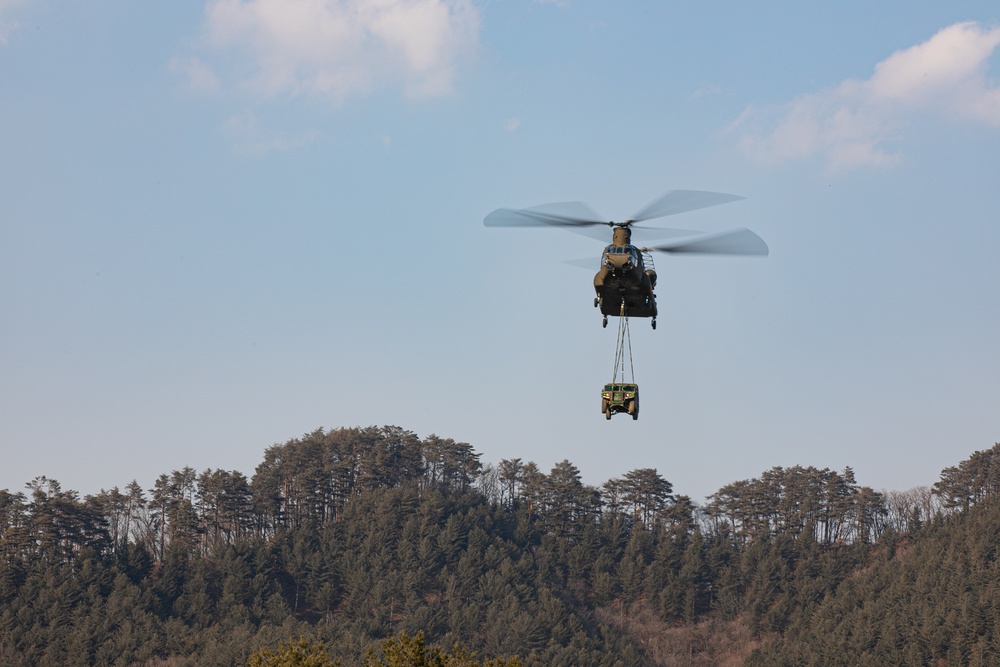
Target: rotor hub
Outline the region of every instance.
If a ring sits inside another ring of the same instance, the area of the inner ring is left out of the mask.
[[[626,246],[631,244],[631,231],[630,227],[626,225],[616,226],[613,231],[613,244],[616,246]]]

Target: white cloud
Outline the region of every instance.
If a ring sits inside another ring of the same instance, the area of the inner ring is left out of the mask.
[[[823,157],[832,171],[864,165],[891,165],[899,158],[888,151],[886,143],[897,137],[909,114],[921,110],[1000,127],[1000,88],[988,78],[989,59],[1000,43],[1000,27],[985,28],[972,21],[945,27],[927,41],[895,53],[876,65],[873,76],[865,81],[846,80],[834,88],[802,96],[778,110],[747,109],[727,130],[740,133],[740,146],[752,157],[763,162],[780,162],[817,155]]]
[[[285,94],[308,94],[326,97],[339,104],[351,95],[362,94],[390,85],[402,85],[408,96],[419,97],[450,93],[459,61],[474,49],[478,39],[479,15],[470,0],[211,0],[206,7],[206,46],[215,54],[213,75],[224,81],[235,79],[237,84],[266,96]]]
[[[504,127],[506,131],[510,133],[516,132],[520,126],[521,120],[519,116],[514,116],[506,120]]]

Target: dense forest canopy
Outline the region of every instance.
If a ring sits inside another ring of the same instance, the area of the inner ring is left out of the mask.
[[[149,490],[134,482],[83,498],[48,477],[35,478],[21,491],[0,490],[0,663],[15,665],[241,665],[258,649],[306,635],[317,637],[348,664],[359,664],[371,645],[404,632],[447,646],[456,642],[484,656],[518,656],[528,665],[714,664],[724,657],[777,665],[811,642],[807,618],[840,618],[831,603],[852,585],[855,595],[867,594],[849,574],[894,560],[926,534],[996,517],[987,513],[1000,486],[1000,445],[944,470],[934,487],[882,493],[857,484],[853,472],[799,466],[770,468],[758,477],[725,485],[699,507],[653,468],[636,469],[596,487],[582,483],[578,468],[565,459],[544,472],[535,462],[510,459],[487,465],[469,444],[389,426],[316,431],[268,448],[251,478],[238,471],[181,469],[160,475]],[[968,660],[993,642],[993,604],[985,597],[964,603],[986,629],[964,640],[974,647],[956,657],[942,640],[919,645],[912,659]],[[996,555],[982,543],[971,559]],[[913,638],[897,628],[894,643]]]

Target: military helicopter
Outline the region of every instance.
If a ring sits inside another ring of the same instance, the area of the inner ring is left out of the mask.
[[[603,315],[602,325],[606,328],[609,315],[630,317],[651,318],[652,329],[656,328],[657,311],[655,294],[656,274],[652,258],[652,252],[698,254],[767,256],[769,247],[758,235],[746,228],[738,228],[716,233],[708,233],[686,230],[642,227],[636,223],[740,200],[740,196],[708,191],[672,190],[652,202],[629,219],[621,222],[603,220],[586,205],[580,202],[553,203],[524,209],[497,209],[483,219],[486,227],[550,227],[567,229],[603,240],[608,237],[599,227],[612,228],[612,243],[606,246],[602,254],[600,268],[594,279],[595,296],[594,305]],[[638,247],[632,244],[633,229],[649,237],[656,235],[671,237],[669,241],[649,247]]]

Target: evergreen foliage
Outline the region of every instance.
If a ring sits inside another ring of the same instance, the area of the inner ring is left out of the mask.
[[[253,653],[247,663],[247,667],[339,667],[340,662],[333,659],[327,651],[323,643],[312,643],[303,637],[296,641],[289,641],[285,643],[277,650],[264,647]]]
[[[147,491],[136,482],[83,498],[43,476],[29,482],[25,492],[0,491],[0,665],[138,665],[142,666],[331,664],[334,655],[345,664],[478,666],[735,664],[748,655],[750,664],[989,664],[1000,648],[997,572],[1000,504],[994,504],[1000,445],[944,471],[935,488],[883,493],[857,485],[851,469],[780,468],[722,487],[701,509],[652,468],[637,469],[595,488],[582,482],[578,468],[565,459],[545,473],[534,462],[511,459],[485,467],[469,444],[388,426],[316,431],[267,449],[252,478],[235,471],[181,469],[159,476]],[[476,661],[475,655],[520,657]]]
[[[381,642],[380,651],[369,650],[364,663],[364,667],[521,667],[522,663],[516,657],[507,659],[497,658],[486,660],[481,662],[477,660],[475,654],[455,644],[450,652],[425,644],[423,633],[419,633],[411,639],[405,632],[396,637],[391,637]]]

